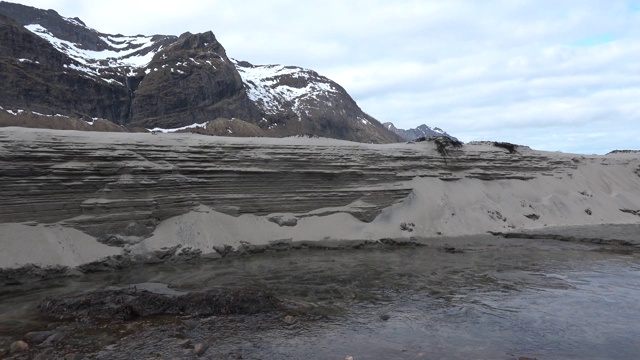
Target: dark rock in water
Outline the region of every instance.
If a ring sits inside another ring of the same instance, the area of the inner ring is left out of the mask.
[[[47,338],[56,333],[55,331],[33,331],[35,332],[30,332],[26,334],[25,333],[24,339],[30,343],[39,344],[47,340]]]
[[[56,357],[53,356],[54,350],[53,348],[46,348],[35,357],[34,360],[48,360]]]
[[[280,300],[271,293],[264,290],[243,289],[223,292],[219,291],[194,292],[179,296],[153,293],[145,290],[127,289],[119,290],[104,290],[46,298],[38,305],[39,312],[44,315],[66,320],[77,319],[85,320],[90,319],[121,319],[128,320],[139,317],[144,317],[156,315],[182,315],[201,316],[235,314],[250,314],[280,309],[282,305]]]
[[[24,337],[25,340],[31,343],[36,344],[43,347],[49,347],[54,345],[59,342],[65,337],[64,333],[56,331],[38,331],[32,332],[27,333]]]
[[[60,332],[55,332],[49,336],[44,342],[42,342],[41,346],[46,347],[52,346],[56,344],[62,340],[65,336],[65,334]]]

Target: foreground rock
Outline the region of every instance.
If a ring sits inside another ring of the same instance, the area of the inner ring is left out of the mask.
[[[39,313],[61,320],[76,320],[80,321],[118,319],[127,320],[158,315],[178,315],[201,316],[239,314],[251,314],[282,309],[282,303],[270,292],[263,290],[244,289],[229,291],[216,291],[194,292],[179,296],[155,293],[145,290],[139,290],[135,289],[104,290],[58,297],[45,298],[38,306]]]

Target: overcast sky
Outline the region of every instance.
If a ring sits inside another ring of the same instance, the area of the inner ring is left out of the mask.
[[[63,16],[80,18],[90,27],[104,33],[134,35],[195,33],[211,30],[226,49],[229,57],[254,63],[294,65],[312,69],[342,85],[366,112],[382,122],[390,121],[402,129],[424,124],[441,128],[465,142],[476,140],[499,140],[526,145],[543,150],[602,154],[614,149],[640,149],[640,0],[500,0],[496,1],[322,0],[151,1],[13,0],[20,3],[57,11]]]

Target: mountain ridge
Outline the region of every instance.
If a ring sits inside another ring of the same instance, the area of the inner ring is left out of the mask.
[[[442,136],[450,138],[457,141],[458,139],[455,137],[450,135],[445,131],[438,127],[431,128],[425,124],[420,125],[415,128],[406,129],[408,130],[396,128],[394,124],[390,122],[386,122],[382,124],[389,130],[397,134],[406,141],[413,141],[421,138],[436,137]]]
[[[212,31],[198,34],[135,36],[105,34],[91,28],[78,18],[65,17],[52,10],[46,10],[0,1],[0,77],[7,86],[0,90],[3,110],[23,110],[30,114],[63,115],[91,122],[97,119],[106,119],[131,131],[155,128],[175,129],[195,124],[206,124],[217,119],[235,119],[257,128],[261,136],[279,137],[306,134],[362,142],[385,143],[401,141],[400,137],[389,131],[378,121],[365,113],[340,85],[312,70],[283,65],[255,65],[229,58]],[[18,119],[5,114],[0,117],[0,126],[4,122],[14,124]]]

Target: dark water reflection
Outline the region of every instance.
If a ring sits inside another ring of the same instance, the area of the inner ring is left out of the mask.
[[[599,247],[540,240],[499,240],[488,243],[456,243],[461,253],[448,253],[441,244],[414,248],[395,248],[360,250],[304,250],[229,258],[207,263],[163,265],[6,288],[0,294],[0,335],[22,334],[30,327],[42,326],[32,315],[35,303],[45,295],[115,285],[158,282],[179,290],[198,290],[214,288],[267,287],[280,296],[314,305],[309,309],[295,314],[300,320],[292,326],[265,323],[261,328],[242,326],[229,319],[218,321],[216,331],[226,335],[213,347],[222,354],[240,350],[245,358],[295,358],[344,359],[348,355],[358,359],[509,359],[527,356],[542,359],[637,359],[640,352],[640,261],[637,254],[628,255],[599,251]]]

